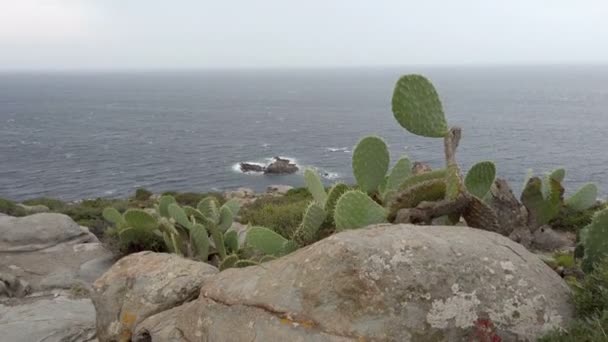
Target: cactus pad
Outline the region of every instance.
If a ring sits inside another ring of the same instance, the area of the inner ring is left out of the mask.
[[[334,219],[337,230],[353,229],[360,228],[373,224],[382,223],[387,222],[387,210],[375,202],[366,194],[360,191],[352,190],[347,192],[338,200],[334,214]]]
[[[386,194],[391,191],[396,191],[399,187],[411,174],[411,170],[412,166],[410,160],[407,158],[401,158],[394,166],[391,170],[386,180],[386,186],[382,192],[384,197],[386,198]]]
[[[138,230],[153,230],[158,227],[158,223],[156,219],[145,211],[137,209],[128,209],[124,214],[124,218],[127,224],[131,227]]]
[[[319,205],[319,206],[324,207],[327,200],[327,195],[324,187],[322,183],[320,178],[316,172],[311,169],[307,169],[304,174],[305,182],[309,192],[312,194],[313,198]]]
[[[210,242],[208,237],[208,233],[204,226],[200,224],[195,224],[189,231],[194,254],[198,260],[203,261],[207,261],[208,258]]]
[[[353,153],[352,162],[353,173],[360,188],[363,192],[371,193],[377,190],[379,186],[383,181],[388,170],[390,159],[389,153],[386,145],[381,138],[374,136],[369,136],[362,139],[357,145]]]
[[[168,210],[169,205],[173,203],[177,203],[174,197],[169,195],[165,195],[160,197],[159,202],[159,212],[161,216],[168,218],[170,217]]]
[[[565,176],[566,172],[564,168],[558,168],[550,173],[549,176],[550,178],[555,180],[560,183],[564,181]]]
[[[221,271],[231,268],[235,267],[235,264],[239,261],[239,257],[237,255],[233,254],[228,256],[220,263],[219,268],[220,272]]]
[[[177,223],[183,227],[189,229],[193,226],[192,222],[188,219],[188,217],[183,209],[176,203],[173,203],[168,206],[168,210],[169,214],[175,221]]]
[[[338,200],[345,192],[349,190],[349,188],[346,184],[342,183],[337,183],[329,190],[328,197],[325,206],[325,211],[327,215],[327,219],[331,220],[333,223],[333,216],[336,204]]]
[[[282,255],[284,245],[288,240],[283,237],[277,233],[267,228],[263,227],[251,227],[247,233],[246,240],[246,244],[251,247],[265,254],[271,255],[278,256]]]
[[[542,182],[540,178],[536,177],[532,177],[528,182],[521,195],[521,201],[533,217],[536,225],[538,226],[546,224],[554,217],[558,214],[561,203],[561,194],[563,193],[563,189],[560,183],[552,179],[548,180],[551,188],[549,198],[544,198],[542,191]]]
[[[392,100],[392,110],[395,118],[403,128],[414,134],[426,137],[442,137],[446,135],[448,129],[443,110],[439,97],[432,83],[424,77],[420,75],[407,75],[400,78],[395,87]]]
[[[445,198],[446,190],[446,183],[444,179],[431,179],[416,184],[395,194],[390,204],[392,215],[402,208],[413,208],[423,201],[437,201]]]
[[[226,206],[222,206],[220,210],[219,217],[219,222],[218,227],[220,231],[225,232],[232,226],[233,220],[233,214],[230,208]]]
[[[219,222],[219,206],[217,201],[214,197],[210,196],[203,199],[198,203],[197,208],[202,214],[206,218],[213,223],[218,224]]]
[[[228,231],[224,234],[224,243],[226,247],[227,251],[227,253],[235,253],[237,252],[239,248],[238,235],[236,231],[232,230]]]
[[[593,218],[591,224],[582,229],[580,236],[582,245],[584,246],[584,254],[582,266],[585,272],[589,272],[593,270],[594,265],[598,263],[608,255],[608,209],[605,209],[596,213]]]
[[[567,199],[566,198],[565,204],[569,207],[579,211],[582,211],[588,209],[596,204],[597,200],[598,192],[597,186],[593,183],[589,183],[581,187],[577,192]]]
[[[453,199],[457,198],[462,191],[462,181],[460,175],[460,170],[456,164],[452,164],[447,167],[447,170],[445,182],[446,186],[445,191],[445,198],[449,199]]]
[[[296,230],[293,235],[293,239],[298,245],[303,246],[307,245],[315,241],[315,239],[317,232],[325,220],[326,218],[326,212],[319,204],[315,202],[311,202],[307,208],[304,214],[303,219],[300,225]]]
[[[243,259],[245,260],[238,260],[234,265],[234,267],[238,268],[242,268],[251,266],[255,266],[260,265],[256,262],[251,260]]]
[[[465,184],[467,189],[470,193],[478,198],[483,199],[490,189],[495,180],[496,174],[496,168],[494,163],[490,161],[484,161],[476,164],[470,169],[466,176],[465,180]]]
[[[102,214],[103,218],[107,221],[114,224],[116,226],[122,225],[125,221],[122,215],[115,208],[109,207],[110,208],[105,208]]]
[[[240,211],[241,206],[238,200],[234,199],[229,199],[231,200],[226,201],[222,207],[226,207],[229,208],[232,213],[233,217],[236,217]]]

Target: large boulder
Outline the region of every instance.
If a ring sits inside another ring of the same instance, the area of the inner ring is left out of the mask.
[[[464,227],[396,225],[381,225],[364,229],[342,232],[282,258],[258,266],[224,271],[204,283],[198,300],[148,318],[136,327],[135,341],[407,341],[533,341],[544,332],[561,326],[572,317],[572,307],[569,302],[570,290],[563,280],[537,257],[518,244],[496,233]]]
[[[265,174],[291,174],[297,172],[299,169],[297,165],[289,160],[278,157],[274,157],[274,161],[267,166],[264,171]]]
[[[97,335],[100,341],[127,341],[131,336],[132,328],[148,317],[162,311],[167,310],[197,298],[201,286],[213,275],[218,272],[216,268],[205,263],[185,259],[174,254],[142,252],[124,257],[116,263],[101,277],[93,285],[93,291],[91,295],[96,309],[97,317]]]
[[[18,280],[29,284],[33,292],[46,290],[61,289],[69,289],[73,287],[82,285],[87,286],[109,268],[114,259],[112,253],[105,249],[95,236],[89,232],[86,227],[81,227],[65,214],[43,213],[24,217],[18,217],[4,216],[0,217],[0,271],[7,280],[11,275]]]

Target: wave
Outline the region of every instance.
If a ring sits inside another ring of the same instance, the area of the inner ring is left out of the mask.
[[[331,152],[338,152],[351,153],[351,151],[346,147],[330,147],[326,148],[326,151]]]

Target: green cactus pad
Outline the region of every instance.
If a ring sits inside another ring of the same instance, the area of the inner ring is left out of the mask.
[[[203,199],[198,203],[197,208],[203,215],[205,217],[210,221],[218,225],[220,219],[219,206],[217,201],[214,197],[210,196]]]
[[[238,268],[242,268],[251,266],[255,266],[260,265],[256,262],[251,260],[243,259],[245,260],[238,260],[234,265],[234,267]]]
[[[375,202],[366,194],[360,191],[352,190],[347,192],[338,200],[334,214],[334,220],[337,230],[353,229],[360,228],[370,225],[387,222],[387,210]]]
[[[442,180],[446,178],[447,173],[447,169],[440,169],[438,170],[426,172],[408,177],[399,187],[399,190],[405,190],[417,184],[430,180],[442,179]]]
[[[171,253],[176,254],[176,251],[174,247],[173,242],[170,237],[170,234],[166,233],[168,232],[163,232],[162,235],[165,245],[166,249]]]
[[[604,210],[597,212],[594,216],[590,225],[586,226],[581,233],[581,242],[584,247],[584,255],[582,265],[584,271],[588,273],[593,270],[594,265],[598,263],[608,255],[608,209],[604,209]]]
[[[391,214],[395,214],[399,209],[406,208],[413,208],[423,201],[437,201],[445,198],[446,192],[446,183],[444,179],[433,179],[425,181],[416,184],[395,194],[390,204],[391,210]]]
[[[307,208],[304,214],[302,222],[296,230],[293,235],[293,239],[298,245],[303,246],[307,245],[315,241],[315,239],[317,232],[325,220],[326,218],[326,213],[324,209],[317,203],[313,201]]]
[[[339,199],[345,192],[349,190],[349,188],[346,184],[340,183],[336,183],[329,191],[328,196],[325,207],[325,211],[327,215],[326,220],[330,221],[330,225],[333,221],[333,217],[336,204]]]
[[[553,171],[549,174],[550,178],[556,180],[556,181],[561,183],[563,182],[565,178],[566,172],[564,168],[559,168]]]
[[[538,226],[546,224],[554,217],[558,214],[561,203],[561,194],[563,190],[560,183],[554,180],[550,179],[550,185],[551,189],[549,198],[545,199],[542,192],[542,182],[540,178],[536,177],[531,177],[521,195],[521,201],[535,219],[535,222]]]
[[[420,75],[407,75],[400,78],[395,87],[392,100],[392,110],[395,118],[403,128],[414,134],[426,137],[442,137],[446,135],[448,129],[440,99],[432,83],[424,77]]]
[[[291,240],[288,240],[283,244],[280,255],[286,255],[291,253],[295,251],[299,248],[299,246],[295,241]]]
[[[468,192],[480,199],[483,199],[490,189],[495,180],[496,174],[496,168],[494,163],[490,161],[484,161],[476,164],[470,169],[466,176],[465,181],[465,185]]]
[[[446,176],[445,182],[446,186],[445,191],[445,198],[449,199],[453,199],[457,198],[462,191],[462,182],[460,176],[460,171],[457,165],[453,164],[448,166]]]
[[[231,255],[229,255],[220,263],[219,268],[220,271],[223,271],[227,269],[235,267],[235,264],[239,261],[239,257],[237,255],[233,254]]]
[[[207,224],[209,225],[205,225],[205,227],[210,234],[211,237],[214,243],[215,248],[217,252],[222,260],[226,257],[226,252],[223,234],[217,226],[218,225],[212,224]]]
[[[233,217],[236,217],[240,211],[241,207],[241,206],[238,200],[234,199],[229,199],[231,200],[226,201],[222,207],[226,207],[230,209],[232,213]]]
[[[588,183],[583,186],[575,193],[564,202],[569,207],[579,211],[582,211],[590,208],[597,203],[597,199],[598,193],[598,189],[596,185],[592,183]]]
[[[387,146],[381,138],[374,136],[369,136],[362,139],[357,145],[353,153],[352,162],[353,172],[359,187],[363,192],[371,193],[377,191],[379,186],[383,181],[389,166],[390,158]]]
[[[170,217],[168,210],[169,205],[173,203],[177,203],[174,197],[169,195],[165,195],[160,197],[159,202],[159,212],[161,216],[168,218]]]
[[[168,210],[169,214],[175,221],[177,223],[183,227],[189,229],[193,226],[192,222],[188,219],[188,217],[183,209],[176,203],[173,203],[169,205]]]
[[[128,209],[124,214],[124,218],[126,222],[129,226],[138,230],[148,230],[152,231],[158,227],[158,223],[156,219],[145,211],[137,209]]]
[[[219,222],[218,227],[220,231],[225,232],[232,226],[233,220],[233,214],[230,208],[225,206],[222,206],[220,210],[219,217]]]
[[[386,185],[382,192],[385,199],[387,194],[387,193],[391,191],[396,191],[399,187],[405,180],[411,176],[411,167],[412,169],[411,161],[407,158],[400,158],[391,170],[386,180]]]
[[[246,240],[246,244],[251,247],[265,254],[278,256],[282,255],[284,245],[288,240],[283,237],[275,232],[267,228],[261,227],[252,227],[247,231]]]
[[[327,194],[319,176],[315,171],[311,169],[307,169],[304,174],[305,182],[309,192],[312,194],[314,200],[322,207],[324,207],[327,200]]]
[[[194,253],[198,260],[203,261],[207,261],[208,258],[210,242],[208,237],[208,233],[204,226],[200,224],[196,224],[191,227],[190,232],[189,231]]]
[[[125,221],[122,215],[115,208],[110,207],[106,208],[105,208],[102,214],[103,218],[107,221],[114,224],[116,227],[125,223]]]
[[[227,253],[235,253],[237,252],[239,248],[238,235],[236,231],[232,230],[228,231],[224,234],[224,243],[226,247],[227,251]]]

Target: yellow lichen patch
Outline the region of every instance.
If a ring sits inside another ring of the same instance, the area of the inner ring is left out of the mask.
[[[127,342],[131,340],[132,332],[132,328],[135,324],[137,319],[137,315],[128,311],[122,313],[120,321],[121,325],[121,331],[119,337],[119,342]]]

